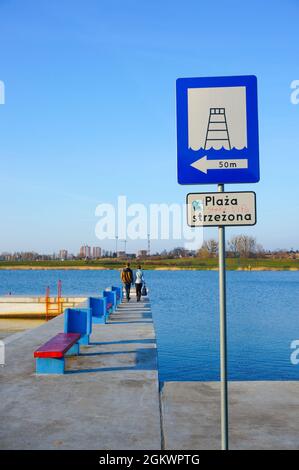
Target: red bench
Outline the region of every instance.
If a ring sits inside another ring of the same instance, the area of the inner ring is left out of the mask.
[[[65,356],[75,355],[79,355],[79,346],[78,342],[81,336],[79,333],[59,333],[44,344],[35,351],[34,352],[34,357],[36,360],[36,374],[63,374],[65,366]]]
[[[107,313],[110,313],[110,309],[112,308],[113,304],[111,303],[107,303],[106,309]]]

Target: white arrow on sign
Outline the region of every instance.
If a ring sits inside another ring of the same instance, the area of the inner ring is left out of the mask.
[[[190,165],[196,169],[206,174],[208,170],[213,169],[244,169],[248,168],[248,159],[235,159],[213,160],[208,160],[206,155],[191,164]]]

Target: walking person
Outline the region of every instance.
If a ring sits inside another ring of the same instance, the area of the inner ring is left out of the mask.
[[[142,286],[144,282],[143,272],[141,268],[141,265],[138,265],[135,275],[135,283],[137,302],[139,302],[141,298],[141,296]]]
[[[130,263],[127,263],[125,268],[122,270],[121,275],[121,279],[123,283],[125,288],[127,301],[130,301],[130,291],[131,285],[133,281],[133,273],[131,269],[130,268]]]

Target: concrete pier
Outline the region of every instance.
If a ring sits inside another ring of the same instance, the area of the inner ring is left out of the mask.
[[[36,376],[33,355],[33,351],[44,342],[59,332],[63,331],[63,320],[62,315],[39,327],[8,339],[6,350],[6,366],[0,370],[1,377],[0,398],[0,449],[159,449],[161,445],[161,436],[156,343],[149,301],[146,299],[138,304],[133,298],[131,303],[122,303],[107,325],[94,325],[90,346],[81,347],[81,356],[67,359],[67,374],[60,376]]]
[[[299,416],[299,382],[284,381],[244,381],[244,382],[229,382],[229,409],[230,449],[251,450],[299,450],[299,432],[298,428]],[[220,382],[166,382],[161,390],[162,398],[163,428],[164,444],[166,449],[215,450],[220,449]]]
[[[81,347],[81,356],[67,358],[65,376],[36,376],[32,351],[63,329],[63,318],[60,316],[32,330],[6,337],[6,366],[0,369],[0,449],[36,449],[161,450],[188,450],[220,449],[220,382],[166,382],[161,384],[159,393],[156,341],[149,299],[145,299],[139,304],[132,295],[131,303],[123,302],[105,325],[94,325],[90,346]],[[261,382],[230,382],[229,387],[229,401],[230,449],[299,449],[299,382]]]

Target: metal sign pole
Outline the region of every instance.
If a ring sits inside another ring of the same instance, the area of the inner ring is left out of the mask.
[[[229,448],[227,360],[226,315],[226,290],[225,229],[224,225],[252,225],[256,224],[255,194],[238,195],[230,205],[229,193],[224,193],[224,184],[255,183],[260,180],[259,157],[257,90],[257,78],[251,74],[244,76],[179,78],[176,83],[177,97],[177,156],[178,182],[183,185],[198,184],[218,184],[218,195],[203,193],[187,195],[187,200],[193,201],[188,210],[189,226],[218,226],[219,244],[219,293],[220,315],[220,352],[221,386],[221,422],[222,450]],[[234,106],[234,113],[226,114],[226,104]],[[247,213],[236,211],[236,206],[247,207]],[[217,99],[220,107],[215,107],[215,87],[218,87]],[[216,150],[211,144],[216,140],[222,141]],[[217,130],[221,130],[219,138],[215,136],[215,121],[218,125]],[[244,122],[247,133],[239,123],[240,119]],[[247,151],[239,153],[235,149],[241,147]],[[226,210],[220,210],[225,200]],[[245,197],[247,204],[240,203]],[[229,131],[234,128],[234,135]],[[196,151],[205,149],[204,153]]]
[[[229,445],[228,432],[228,396],[227,373],[227,343],[226,320],[226,277],[225,254],[225,226],[218,226],[219,244],[219,295],[220,317],[220,360],[221,382],[221,446],[222,450],[228,450]],[[224,184],[218,184],[218,192],[224,192]]]

